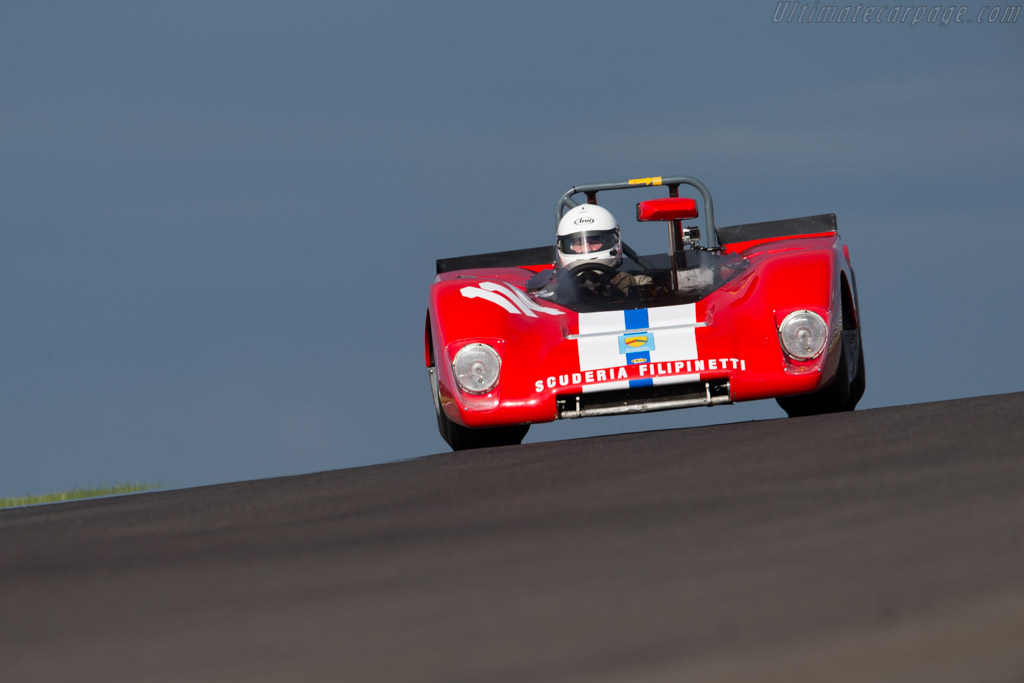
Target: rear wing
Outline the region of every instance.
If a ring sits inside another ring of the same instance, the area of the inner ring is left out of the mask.
[[[460,270],[476,268],[520,267],[533,265],[554,264],[556,257],[555,245],[548,246],[473,255],[440,259],[436,260],[436,270],[437,274]]]
[[[812,216],[731,226],[716,229],[718,242],[723,245],[813,234],[837,233],[837,222],[836,215],[831,213]]]

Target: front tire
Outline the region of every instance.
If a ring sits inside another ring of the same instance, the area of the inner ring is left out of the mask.
[[[514,425],[506,427],[484,428],[475,429],[460,425],[448,419],[441,406],[435,368],[429,367],[429,375],[439,433],[448,445],[455,451],[520,444],[529,430],[529,425]]]
[[[853,411],[863,394],[866,384],[864,359],[859,328],[843,330],[841,343],[839,368],[837,368],[835,380],[831,385],[812,393],[775,399],[789,417],[798,417],[848,411]]]

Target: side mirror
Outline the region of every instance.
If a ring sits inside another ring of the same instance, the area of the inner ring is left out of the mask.
[[[638,222],[657,221],[668,221],[693,219],[699,216],[695,198],[668,197],[648,200],[636,204],[636,217]]]

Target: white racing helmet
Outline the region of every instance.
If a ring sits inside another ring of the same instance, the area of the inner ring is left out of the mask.
[[[556,253],[559,266],[570,270],[588,264],[596,263],[617,268],[622,262],[619,226],[613,214],[603,207],[593,204],[582,204],[571,209],[562,216],[557,227]]]

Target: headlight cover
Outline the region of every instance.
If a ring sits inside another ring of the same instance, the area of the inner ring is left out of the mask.
[[[784,350],[793,358],[799,360],[809,360],[818,356],[824,348],[827,340],[827,327],[823,318],[816,313],[806,310],[798,310],[787,315],[779,327],[779,337]]]
[[[499,355],[492,347],[482,343],[471,343],[462,348],[455,356],[452,364],[455,377],[461,389],[468,393],[475,394],[484,394],[490,392],[498,382],[501,362]]]

